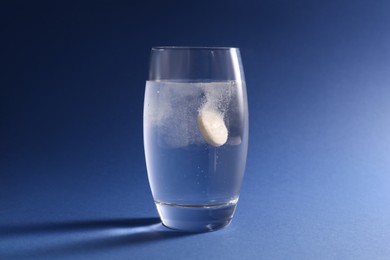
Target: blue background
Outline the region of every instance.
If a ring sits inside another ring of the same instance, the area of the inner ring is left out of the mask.
[[[53,1],[1,3],[0,14],[1,37],[0,116],[0,258],[29,258],[192,259],[389,259],[390,250],[390,2],[361,0],[351,1],[235,1],[79,1]],[[250,143],[246,174],[236,215],[230,227],[221,231],[203,234],[188,234],[167,230],[161,226],[149,189],[144,159],[142,135],[142,118],[144,87],[147,76],[150,48],[157,45],[232,46],[241,48],[248,90],[250,115]]]

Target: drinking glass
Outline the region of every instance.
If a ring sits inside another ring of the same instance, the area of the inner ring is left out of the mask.
[[[248,142],[248,111],[245,79],[239,49],[226,47],[153,47],[151,53],[149,76],[146,85],[144,104],[144,144],[149,183],[155,203],[163,225],[173,229],[196,232],[211,231],[225,227],[231,222],[238,200],[246,162]]]

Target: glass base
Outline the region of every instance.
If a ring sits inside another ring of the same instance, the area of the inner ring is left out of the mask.
[[[214,231],[226,227],[231,221],[236,208],[237,200],[233,200],[227,203],[214,205],[184,205],[163,203],[158,201],[155,201],[156,206],[162,221],[163,225],[169,228],[182,231],[193,232],[201,232]]]

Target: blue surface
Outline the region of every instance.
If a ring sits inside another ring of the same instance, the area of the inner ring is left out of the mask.
[[[0,9],[1,41],[0,114],[0,258],[135,259],[388,259],[390,255],[390,88],[390,2],[384,1],[248,1],[243,5],[241,1],[145,2],[97,1],[74,3],[69,1],[30,3],[3,4]],[[250,114],[250,144],[246,175],[237,212],[231,226],[221,231],[203,234],[190,234],[174,232],[161,227],[148,186],[142,143],[142,115],[144,88],[147,72],[150,47],[156,45],[203,45],[240,47],[246,74]]]

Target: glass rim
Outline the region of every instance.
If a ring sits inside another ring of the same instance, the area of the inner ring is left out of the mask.
[[[239,48],[235,47],[219,47],[201,46],[155,46],[151,48],[153,52],[154,51],[158,51],[173,50],[196,50],[215,51],[222,51],[239,50]]]

